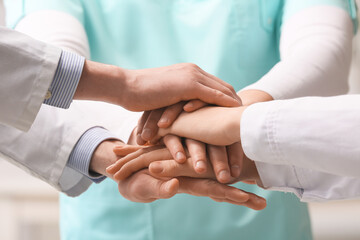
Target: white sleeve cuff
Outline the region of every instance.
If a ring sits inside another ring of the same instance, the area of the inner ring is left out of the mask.
[[[265,163],[255,161],[256,166],[260,177],[262,182],[265,189],[269,190],[285,192],[289,192],[294,194],[300,199],[302,199],[303,191],[302,183],[301,182],[301,178],[299,178],[298,173],[294,167],[286,165],[276,165]]]
[[[250,106],[243,112],[240,127],[241,131],[240,133],[242,145],[245,155],[249,158],[253,160],[271,163],[274,164],[286,164],[282,158],[276,142],[276,129],[274,129],[278,114],[278,110],[282,104],[282,101],[273,101],[269,102],[259,103]]]

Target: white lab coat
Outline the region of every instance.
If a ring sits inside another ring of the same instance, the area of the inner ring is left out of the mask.
[[[135,125],[138,114],[120,110],[120,108],[105,103],[74,102],[68,111],[43,106],[31,130],[27,133],[20,132],[13,129],[4,127],[0,128],[0,151],[14,162],[52,185],[58,189],[70,195],[77,195],[86,189],[91,182],[74,171],[65,167],[69,155],[76,142],[84,131],[93,126],[103,126],[116,133],[125,140]],[[330,12],[333,17],[340,16],[340,21],[336,20],[334,24],[346,24],[335,33],[334,40],[338,38],[339,42],[328,42],[328,35],[324,40],[328,44],[320,44],[316,41],[316,47],[327,54],[326,48],[330,47],[331,51],[328,53],[333,57],[343,59],[335,64],[330,61],[325,65],[321,65],[324,69],[333,72],[334,68],[339,68],[335,75],[331,74],[326,75],[326,79],[318,72],[319,68],[313,68],[302,65],[300,69],[315,69],[315,75],[311,76],[311,71],[307,72],[312,81],[305,82],[306,88],[296,91],[290,82],[301,87],[303,70],[293,73],[291,78],[278,78],[281,74],[281,69],[288,74],[286,67],[280,67],[286,64],[285,57],[276,70],[266,76],[268,83],[264,80],[259,83],[258,88],[265,91],[268,87],[272,93],[271,82],[275,80],[282,93],[286,93],[286,89],[290,86],[292,90],[289,98],[293,94],[304,96],[313,91],[312,82],[314,87],[319,86],[319,82],[323,83],[328,81],[332,83],[326,90],[320,89],[318,92],[324,95],[343,93],[347,85],[347,77],[351,53],[352,24],[347,14],[342,10],[334,8]],[[58,45],[86,56],[82,49],[86,49],[86,36],[83,27],[75,18],[66,14],[52,11],[41,11],[26,16],[18,25],[18,29],[24,31],[30,35],[41,38],[45,41],[57,42]],[[281,46],[282,55],[288,56],[292,65],[296,60],[296,54],[289,54],[296,50],[302,51],[303,48],[292,48],[293,43],[283,46],[291,36],[283,34]],[[297,29],[295,25],[284,26],[283,31],[304,34],[312,36],[303,32],[312,27],[310,22],[304,29]],[[311,52],[307,51],[312,60],[311,64],[320,64],[323,62],[316,61]],[[306,15],[299,14],[299,19],[308,19]],[[324,9],[317,9],[323,12],[329,11],[328,7]],[[340,51],[336,51],[336,46],[340,46]],[[24,144],[28,142],[34,143],[34,145]],[[301,53],[301,59],[306,56]],[[62,34],[55,33],[55,29]],[[301,35],[296,35],[301,40]],[[315,28],[314,33],[319,31]],[[301,41],[295,39],[296,43]],[[300,46],[294,43],[295,47]],[[275,72],[274,77],[270,76]],[[279,79],[283,81],[282,85]],[[251,87],[256,89],[255,85]]]
[[[26,131],[30,128],[43,102],[48,89],[53,79],[61,53],[61,49],[35,40],[25,35],[4,27],[0,27],[0,71],[1,75],[0,86],[0,123],[17,128],[21,130]]]
[[[283,100],[254,104],[244,111],[241,122],[241,138],[245,154],[251,159],[255,160],[264,186],[276,190],[295,192],[303,201],[317,201],[360,198],[360,95],[345,95],[341,96],[324,98],[316,97],[311,97],[288,100]]]
[[[0,0],[0,80],[0,124],[4,124],[25,131],[29,130],[39,110],[54,76],[61,53],[61,49],[33,39],[25,35],[4,27],[5,23],[5,11],[3,1]]]
[[[141,113],[133,113],[125,110],[118,106],[99,102],[83,101],[73,101],[69,109],[61,109],[48,106],[43,104],[30,130],[26,133],[6,126],[0,126],[0,151],[2,157],[18,166],[34,176],[40,178],[59,190],[71,196],[78,195],[87,189],[92,182],[86,177],[74,170],[66,166],[68,158],[77,141],[86,130],[96,126],[105,127],[121,139],[126,142]],[[85,57],[89,57],[89,48],[85,31],[80,23],[73,17],[65,13],[52,11],[47,11],[29,15],[17,25],[16,30],[22,32],[35,38],[61,47],[65,50],[74,52]]]

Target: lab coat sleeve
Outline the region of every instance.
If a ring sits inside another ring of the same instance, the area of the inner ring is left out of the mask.
[[[241,139],[245,155],[256,161],[261,177],[268,187],[281,178],[288,179],[284,182],[289,182],[291,178],[296,179],[303,175],[302,182],[306,181],[314,185],[303,184],[302,188],[306,191],[306,186],[310,186],[314,190],[314,186],[323,186],[332,181],[319,177],[323,174],[335,175],[345,183],[350,183],[340,186],[346,189],[354,188],[348,179],[352,179],[356,184],[355,178],[360,178],[360,146],[358,138],[360,131],[359,123],[360,119],[360,95],[346,95],[331,97],[309,97],[290,100],[280,100],[263,103],[258,103],[248,107],[243,113],[241,121]],[[288,171],[283,171],[283,175],[266,171],[265,164],[270,164],[287,167]],[[306,174],[290,174],[294,168],[298,168],[307,170]],[[299,185],[289,184],[299,189]]]
[[[92,182],[80,173],[66,166],[70,153],[77,142],[84,132],[92,127],[97,126],[88,115],[90,108],[80,108],[76,105],[66,110],[54,108],[43,104],[31,129],[26,133],[1,125],[0,128],[0,151],[2,157],[18,166],[33,175],[47,182],[58,190],[62,191],[71,196],[75,196],[81,193],[87,189]],[[71,51],[83,56],[89,57],[88,45],[85,32],[81,24],[74,18],[67,14],[53,11],[44,15],[30,15],[22,20],[19,24],[17,30],[25,33],[37,39],[62,47],[67,51]]]
[[[322,5],[305,8],[288,18],[283,24],[280,41],[280,53],[281,61],[275,65],[272,69],[257,82],[245,88],[261,90],[268,93],[275,99],[284,99],[307,96],[328,96],[342,94],[348,92],[348,85],[347,81],[352,53],[353,24],[349,13],[341,8],[333,6]]]
[[[302,202],[321,202],[333,200],[358,199],[360,198],[360,178],[352,177],[340,176],[310,169],[306,169],[288,165],[279,165],[260,162],[255,162],[260,176],[265,188],[268,190],[288,192],[294,193]]]
[[[0,71],[1,75],[0,88],[0,123],[25,131],[29,130],[43,102],[48,89],[53,79],[61,54],[61,49],[38,41],[21,33],[2,27],[0,27]]]
[[[9,128],[3,128],[0,136],[9,136],[1,139],[0,152],[10,161],[43,180],[70,196],[77,196],[86,190],[93,183],[84,174],[69,167],[67,163],[71,153],[81,137],[88,130],[95,127],[104,127],[120,139],[126,141],[134,128],[140,113],[131,113],[117,106],[100,102],[84,101],[74,101],[68,110],[58,109],[43,105],[34,124],[28,133],[21,133]],[[56,45],[67,51],[73,52],[89,58],[89,46],[84,28],[76,18],[66,13],[55,11],[38,11],[28,15],[19,22],[16,29],[43,41]],[[30,142],[35,144],[25,144]]]

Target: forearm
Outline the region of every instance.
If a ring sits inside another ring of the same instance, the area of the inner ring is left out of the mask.
[[[102,101],[114,104],[121,105],[127,99],[122,99],[122,96],[124,96],[125,84],[125,78],[124,69],[115,66],[98,63],[86,60],[82,74],[77,88],[73,99],[85,100],[89,100]]]
[[[118,140],[114,140],[110,141],[108,140],[103,142],[98,146],[91,159],[90,166],[89,170],[110,178],[114,177],[106,172],[106,168],[113,164],[118,160],[118,156],[113,152],[114,147],[119,145],[123,145],[124,143]]]

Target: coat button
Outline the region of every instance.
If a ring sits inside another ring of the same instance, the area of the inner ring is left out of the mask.
[[[47,100],[51,98],[52,97],[52,93],[49,91],[48,90],[45,96],[45,100]]]

